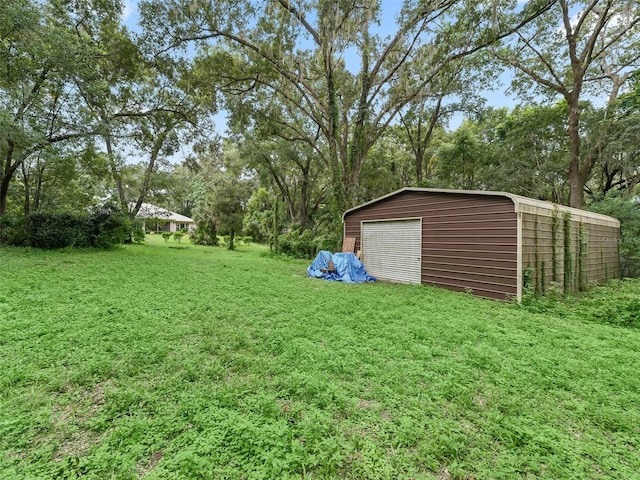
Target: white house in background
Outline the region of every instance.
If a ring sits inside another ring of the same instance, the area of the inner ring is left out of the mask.
[[[191,218],[148,203],[143,203],[136,217],[144,219],[144,227],[145,231],[158,231],[175,232],[184,229],[191,231],[195,229],[196,225],[195,221]],[[131,203],[130,208],[135,207]]]

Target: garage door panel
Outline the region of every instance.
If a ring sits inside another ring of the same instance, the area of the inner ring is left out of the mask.
[[[382,280],[403,283],[421,283],[421,219],[412,220],[385,221],[375,222],[362,222],[362,249],[363,261],[368,273]]]

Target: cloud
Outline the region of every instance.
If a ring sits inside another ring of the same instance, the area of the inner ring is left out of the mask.
[[[129,19],[130,16],[136,11],[137,3],[135,0],[125,0],[124,5],[122,13],[122,20],[123,22]]]

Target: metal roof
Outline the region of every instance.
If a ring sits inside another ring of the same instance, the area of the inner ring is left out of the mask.
[[[619,228],[620,224],[619,220],[609,216],[592,212],[534,199],[506,192],[473,190],[438,189],[432,188],[405,187],[357,206],[345,211],[342,218],[344,222],[347,215],[353,212],[391,197],[405,192],[455,194],[475,195],[494,196],[500,196],[508,198],[512,200],[514,204],[515,212],[527,211],[545,215],[551,215],[553,211],[563,212],[567,212],[580,221],[614,226]]]
[[[166,219],[178,223],[195,223],[193,219],[189,217],[168,210],[149,203],[142,203],[141,207],[136,217],[143,218],[151,218]],[[131,204],[129,208],[133,208]]]

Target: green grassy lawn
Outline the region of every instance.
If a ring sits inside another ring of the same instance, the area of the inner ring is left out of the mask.
[[[182,245],[151,237],[152,242],[104,252],[0,249],[0,479],[94,478],[99,479],[297,478],[534,479],[640,479],[640,330],[592,322],[571,306],[542,312],[429,287],[378,283],[352,285],[305,278],[307,262],[269,258],[260,247],[239,246],[237,251]]]

